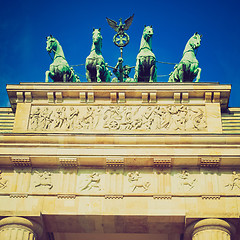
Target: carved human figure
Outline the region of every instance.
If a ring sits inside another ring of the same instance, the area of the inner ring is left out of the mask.
[[[78,115],[79,117],[79,109],[75,109],[74,107],[70,107],[70,113],[68,119],[67,128],[69,129],[73,129],[76,127],[77,119]]]
[[[140,173],[136,171],[137,172],[132,172],[128,173],[128,180],[131,184],[132,190],[133,193],[137,188],[141,188],[145,191],[147,191],[149,188],[151,184],[150,182],[143,180],[141,176],[140,177]]]
[[[0,169],[0,189],[3,189],[7,187],[8,180],[4,179],[2,176],[2,172]]]
[[[114,78],[113,77],[112,82],[135,82],[135,80],[129,77],[129,75],[131,71],[131,67],[127,65],[122,66],[123,60],[124,59],[120,58],[119,57],[118,62],[113,70],[114,75],[118,78]]]
[[[193,188],[194,188],[196,180],[197,179],[191,179],[189,172],[185,169],[177,176],[180,178],[180,183],[183,187],[187,186],[189,191]]]
[[[36,107],[38,108],[30,115],[30,124],[32,129],[36,130],[39,126],[39,121],[41,114],[41,112],[40,107]]]
[[[81,188],[81,191],[94,189],[98,189],[99,191],[101,190],[100,183],[101,179],[99,175],[99,173],[95,172],[91,174],[90,173],[88,180],[87,178],[87,182],[84,186],[84,187]]]
[[[49,111],[48,107],[46,107],[42,110],[44,111],[41,111],[40,122],[40,128],[43,129],[48,129],[50,128],[50,124],[51,124],[53,120],[52,121],[51,116],[53,112],[54,111]]]
[[[38,180],[36,184],[35,183],[35,187],[48,187],[49,189],[49,190],[53,188],[53,184],[51,182],[51,173],[46,171],[42,172],[35,171],[38,175]]]
[[[240,174],[235,171],[233,171],[232,174],[231,183],[230,183],[224,186],[226,187],[230,187],[231,191],[232,190],[236,187],[236,188],[240,189]]]
[[[58,108],[55,113],[55,123],[54,128],[62,128],[63,126],[63,125],[67,119],[66,112],[66,107],[61,107],[63,108]]]

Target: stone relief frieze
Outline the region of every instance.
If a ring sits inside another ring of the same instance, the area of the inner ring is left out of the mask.
[[[132,189],[132,193],[133,192],[138,189],[141,190],[145,191],[144,192],[148,190],[151,184],[150,182],[145,179],[141,176],[140,177],[140,173],[136,171],[137,172],[130,172],[127,174],[128,178],[128,180],[130,183]]]
[[[183,105],[155,106],[108,106],[104,105],[102,106],[64,106],[60,107],[56,106],[32,106],[29,121],[28,130],[37,131],[101,131],[158,131],[206,131],[207,129],[205,111],[205,106],[187,106]]]
[[[156,196],[166,195],[183,194],[203,195],[240,194],[240,170],[219,169],[219,174],[212,173],[212,170],[199,168],[193,169],[183,169],[175,168],[164,170],[158,170],[150,168],[142,169],[134,169],[130,168],[117,170],[100,168],[90,169],[90,168],[66,170],[62,173],[61,171],[52,169],[18,169],[16,175],[16,169],[7,172],[0,170],[0,193],[8,191],[18,193],[32,193],[36,192],[43,193],[51,193],[56,192],[61,194],[84,195],[98,194],[111,195],[117,195],[122,196],[142,194],[152,194]]]

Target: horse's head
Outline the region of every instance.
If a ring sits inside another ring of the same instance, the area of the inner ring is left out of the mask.
[[[145,26],[143,33],[144,38],[147,40],[151,38],[153,34],[153,30],[152,26]]]
[[[47,42],[46,50],[49,52],[53,51],[51,50],[56,50],[56,49],[58,42],[52,35],[49,36],[45,39],[47,39],[46,44]]]
[[[197,32],[190,38],[189,43],[193,49],[197,49],[200,45],[201,43],[201,39],[202,35],[199,35]]]
[[[100,30],[101,32],[101,28],[97,29],[93,29],[92,37],[94,45],[95,44],[96,45],[100,44],[101,46],[102,42],[102,36]]]

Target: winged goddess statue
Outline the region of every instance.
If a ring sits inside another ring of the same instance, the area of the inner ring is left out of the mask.
[[[119,19],[119,24],[115,21],[108,18],[106,18],[107,21],[110,27],[114,29],[114,30],[118,33],[114,35],[113,40],[114,44],[121,48],[126,46],[129,42],[129,37],[124,31],[128,30],[130,26],[131,25],[133,20],[134,14],[128,18],[124,21],[124,23],[122,22],[122,18]]]

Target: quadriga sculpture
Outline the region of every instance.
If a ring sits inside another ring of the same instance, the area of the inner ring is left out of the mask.
[[[174,70],[174,71],[170,73],[169,81],[167,82],[192,82],[196,78],[195,82],[199,82],[200,78],[201,68],[197,67],[199,66],[199,62],[196,58],[195,51],[200,46],[201,40],[202,35],[197,34],[196,32],[189,40],[186,45],[183,54],[183,56],[179,64],[175,65]]]
[[[86,71],[86,77],[89,83],[90,82],[111,82],[110,73],[106,65],[101,51],[102,47],[102,36],[100,30],[102,29],[93,29],[92,40],[92,45],[90,54],[86,59],[86,65],[85,63]]]
[[[152,42],[153,30],[152,26],[145,26],[142,37],[140,45],[140,49],[138,55],[137,55],[135,71],[134,80],[140,82],[156,82],[157,78],[156,71],[156,59],[154,54],[152,51]]]
[[[53,52],[54,54],[53,62],[50,66],[49,71],[46,71],[46,73],[45,82],[49,82],[49,76],[51,77],[54,82],[78,82],[80,81],[78,77],[78,76],[75,75],[73,70],[69,65],[65,58],[62,48],[57,39],[56,39],[51,35],[47,37],[47,44],[46,49],[49,53]]]

